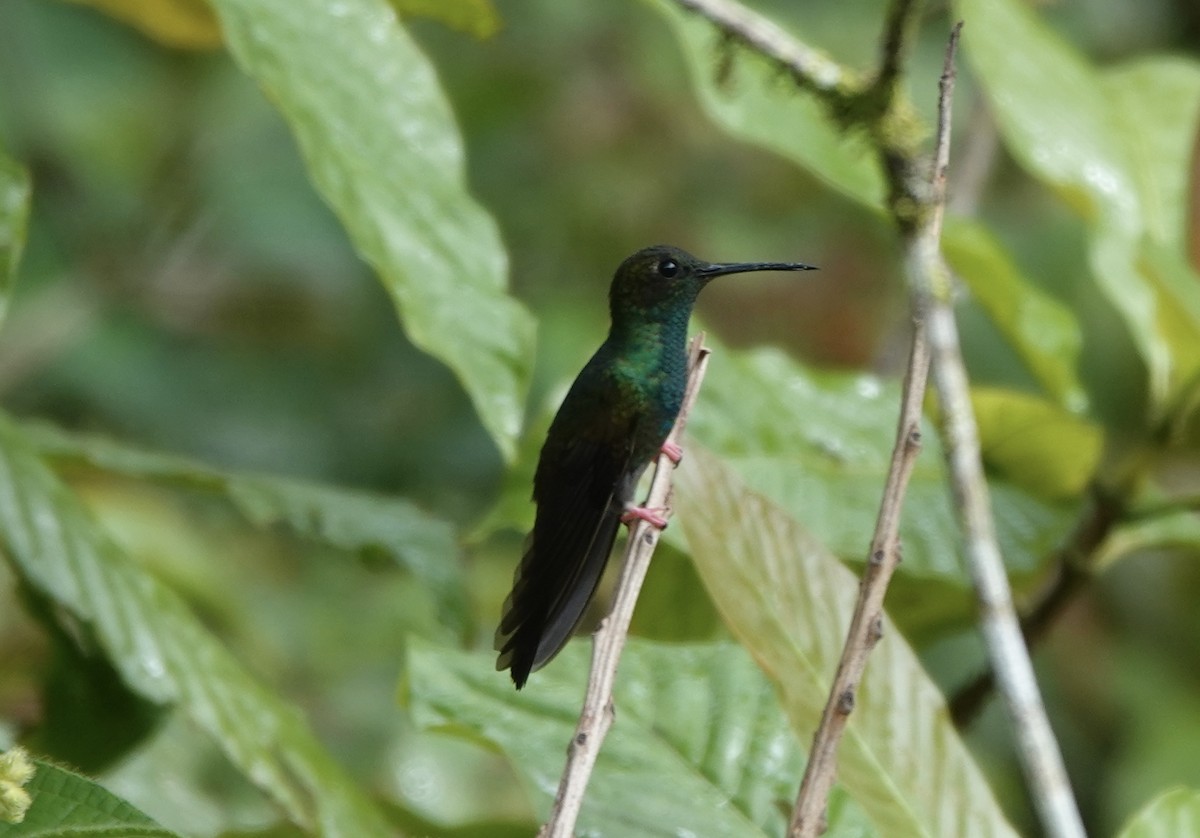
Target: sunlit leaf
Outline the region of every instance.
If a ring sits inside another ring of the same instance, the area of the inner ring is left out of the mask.
[[[485,39],[495,34],[500,26],[500,14],[490,0],[389,0],[393,6],[401,16],[427,17],[438,21],[449,27],[465,32],[479,39]]]
[[[1131,168],[1140,197],[1146,238],[1143,253],[1149,275],[1158,280],[1171,308],[1185,315],[1191,330],[1172,343],[1177,351],[1184,348],[1181,342],[1189,339],[1194,350],[1200,323],[1200,274],[1187,262],[1186,219],[1190,199],[1188,180],[1185,175],[1200,125],[1200,62],[1179,58],[1147,58],[1114,68],[1103,73],[1103,90],[1110,96],[1118,121],[1117,127],[1131,158]]]
[[[483,423],[504,455],[511,460],[522,417],[533,352],[532,316],[506,292],[507,257],[492,218],[473,200],[466,187],[462,141],[431,64],[401,27],[386,0],[213,0],[234,58],[279,107],[295,135],[315,185],[344,224],[358,252],[373,266],[395,303],[411,341],[448,365],[459,376]]]
[[[813,95],[801,92],[779,66],[753,52],[733,47],[719,30],[701,16],[683,10],[679,4],[662,0],[652,0],[651,5],[667,18],[682,45],[700,100],[713,118],[737,136],[775,152],[799,164],[833,188],[870,207],[882,207],[885,192],[883,179],[867,137],[840,129]],[[849,72],[825,58],[825,82],[831,86],[845,83]]]
[[[0,324],[6,315],[21,255],[25,242],[31,194],[31,183],[28,171],[0,151]]]
[[[1168,790],[1154,799],[1132,818],[1118,834],[1117,838],[1173,838],[1200,834],[1200,791],[1180,787]]]
[[[215,49],[222,44],[221,30],[210,4],[204,0],[70,0],[83,5],[90,5],[133,27],[168,46],[190,49]]]
[[[57,836],[77,835],[102,836],[136,836],[148,838],[171,838],[175,833],[160,826],[130,804],[109,792],[96,782],[57,765],[41,760],[33,760],[37,772],[24,787],[34,800],[20,825],[4,823],[0,818],[0,836],[36,835]]]
[[[1071,498],[1080,495],[1096,470],[1103,449],[1104,435],[1102,428],[1037,397],[1003,388],[973,387],[971,399],[978,426],[982,458],[988,467],[1028,491],[1045,498]]]
[[[615,837],[661,835],[667,823],[672,835],[749,836],[782,834],[803,765],[799,742],[788,728],[771,686],[741,649],[731,644],[663,645],[632,639],[622,659],[614,699],[617,719],[601,749],[580,819],[581,834]],[[566,744],[573,735],[586,680],[588,643],[577,641],[517,694],[506,674],[494,672],[491,655],[470,654],[438,647],[411,640],[404,698],[419,725],[472,734],[500,746],[520,773],[541,817],[548,813],[564,762]],[[838,790],[831,806],[831,834],[872,834],[858,809]]]
[[[276,802],[292,821],[331,835],[362,836],[391,834],[380,814],[318,743],[297,711],[256,681],[187,608],[179,596],[133,563],[92,521],[75,496],[48,470],[19,428],[6,418],[0,418],[0,544],[20,579],[71,617],[74,625],[90,631],[129,687],[151,701],[175,706],[215,740],[233,764]]]
[[[959,0],[955,14],[971,22],[964,32],[964,53],[990,100],[999,127],[1009,149],[1026,169],[1049,184],[1084,218],[1090,229],[1090,265],[1098,286],[1123,319],[1148,369],[1152,405],[1159,410],[1188,371],[1178,354],[1200,338],[1200,323],[1191,312],[1184,333],[1180,335],[1179,301],[1165,297],[1145,263],[1144,247],[1178,239],[1182,234],[1183,191],[1200,100],[1200,72],[1194,62],[1170,61],[1139,64],[1103,75],[1041,21],[1030,6],[1017,0]],[[1020,45],[1021,61],[1012,60],[1014,45]]]
[[[97,436],[72,435],[47,425],[30,425],[25,429],[44,455],[66,462],[79,460],[108,471],[217,493],[224,496],[255,525],[283,524],[299,535],[346,551],[384,554],[419,579],[437,603],[437,612],[444,623],[461,634],[468,620],[465,582],[452,527],[402,498],[274,476],[246,474],[221,470],[184,458],[141,449]]]
[[[807,742],[819,721],[837,665],[858,590],[858,581],[824,546],[777,506],[747,488],[737,475],[717,459],[693,446],[677,475],[678,517],[700,574],[726,623],[780,689],[784,708],[799,739]],[[1014,835],[980,770],[950,723],[942,695],[889,619],[884,615],[882,640],[874,648],[839,750],[838,777],[881,834],[923,836]]]
[[[943,237],[943,250],[950,265],[966,284],[974,297],[1047,393],[1069,409],[1079,411],[1087,406],[1087,397],[1078,379],[1077,367],[1082,346],[1082,333],[1078,322],[1069,308],[1043,292],[1025,278],[1000,245],[983,226],[963,219],[949,218]]]
[[[1143,59],[1108,70],[1102,76],[1103,91],[1111,98],[1116,131],[1128,152],[1142,212],[1140,218],[1144,226],[1139,267],[1155,285],[1162,301],[1160,323],[1173,351],[1173,384],[1200,371],[1200,272],[1188,261],[1186,236],[1189,181],[1187,177],[1194,141],[1200,129],[1200,61],[1166,57]]]

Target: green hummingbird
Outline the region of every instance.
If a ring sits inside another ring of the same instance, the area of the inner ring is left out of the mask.
[[[607,338],[575,379],[550,427],[534,476],[535,522],[495,636],[498,670],[508,669],[518,690],[532,672],[550,661],[571,637],[596,589],[621,524],[643,519],[660,529],[667,524],[660,511],[633,505],[633,495],[643,471],[661,450],[677,462],[682,453],[677,446],[663,446],[680,410],[687,381],[686,329],[700,289],[717,276],[746,272],[812,270],[813,266],[796,263],[707,263],[676,247],[661,245],[644,248],[623,261],[614,275],[609,295],[611,326]]]

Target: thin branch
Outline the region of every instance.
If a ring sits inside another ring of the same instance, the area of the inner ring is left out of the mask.
[[[889,8],[882,41],[880,64],[874,83],[884,96],[890,99],[892,90],[898,79],[916,29],[917,12],[922,4],[918,0],[893,0]]]
[[[946,68],[942,76],[937,148],[932,176],[931,205],[922,216],[923,222],[905,241],[905,265],[913,301],[914,329],[892,459],[867,562],[839,666],[811,750],[789,828],[791,838],[809,838],[824,831],[826,802],[836,774],[836,750],[849,718],[870,650],[880,639],[884,598],[888,583],[900,560],[899,525],[905,490],[921,446],[921,416],[930,357],[925,327],[932,273],[942,271],[939,247],[945,197],[945,181],[949,152],[950,100],[953,88],[953,64],[961,25],[954,27],[946,53]]]
[[[940,257],[935,238],[928,256],[928,270],[917,277],[930,304],[927,325],[931,354],[931,374],[940,405],[940,426],[959,523],[964,533],[965,551],[979,605],[982,632],[1015,733],[1028,787],[1046,834],[1055,838],[1082,838],[1085,834],[1057,743],[1047,718],[1013,604],[1011,590],[997,541],[987,485],[982,466],[978,436],[950,293],[949,272]],[[953,46],[958,37],[956,26],[940,87],[938,159],[935,168],[934,217],[938,227],[944,206],[946,157],[942,148],[948,150],[950,97],[953,87]]]
[[[604,739],[615,718],[612,696],[617,668],[639,594],[662,531],[640,520],[630,531],[620,576],[611,611],[594,634],[591,669],[583,707],[575,733],[568,748],[568,757],[549,819],[538,833],[539,838],[570,838],[580,811],[589,779]],[[702,332],[693,339],[689,352],[689,378],[682,407],[666,443],[678,444],[702,383],[710,352],[704,345]],[[658,459],[645,506],[663,509],[664,517],[670,517],[671,479],[676,463],[663,453]]]
[[[921,426],[922,404],[929,362],[929,354],[922,320],[918,315],[914,320],[914,331],[903,391],[895,444],[876,526],[842,656],[813,743],[789,828],[791,838],[817,835],[824,831],[826,803],[835,778],[837,748],[855,702],[856,692],[866,666],[867,656],[882,635],[883,602],[889,582],[901,558],[898,535],[904,494],[921,447]]]
[[[741,44],[781,66],[801,88],[814,92],[831,104],[840,105],[844,99],[856,93],[862,82],[847,72],[842,66],[819,51],[811,48],[791,36],[770,20],[738,3],[727,0],[674,0],[680,7],[697,14],[709,21],[733,42]]]
[[[1123,496],[1093,485],[1086,514],[1078,522],[1065,542],[1056,552],[1051,564],[1058,571],[1020,618],[1021,631],[1027,645],[1033,647],[1043,638],[1056,618],[1092,578],[1096,557],[1109,535],[1126,514]],[[996,686],[994,672],[990,666],[974,680],[958,690],[949,702],[952,720],[960,728],[965,727],[977,714]]]

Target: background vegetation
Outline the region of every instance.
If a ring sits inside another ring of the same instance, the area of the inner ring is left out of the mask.
[[[550,409],[606,329],[605,288],[618,260],[643,244],[671,241],[712,259],[799,259],[823,266],[817,276],[732,278],[707,290],[697,315],[719,346],[690,434],[671,543],[655,560],[618,690],[618,723],[602,757],[582,824],[592,834],[779,834],[842,637],[841,611],[868,540],[892,437],[908,313],[879,174],[864,136],[846,135],[781,72],[666,1],[393,4],[378,0],[5,1],[0,6],[0,393],[0,748],[22,742],[39,761],[25,828],[123,824],[184,834],[527,835],[548,807],[583,684],[587,643],[577,642],[518,696],[492,667],[491,635],[529,519],[528,479]],[[1037,621],[1039,671],[1085,819],[1096,834],[1181,834],[1200,821],[1200,459],[1200,157],[1200,19],[1190,2],[964,0],[928,6],[905,71],[914,137],[929,120],[949,21],[965,18],[946,254],[963,279],[961,319],[1001,537],[1014,585]],[[940,698],[960,696],[984,669],[933,428],[906,503],[905,557],[888,602],[895,629],[870,668],[829,815],[833,834],[980,834],[1034,830],[1004,720],[991,705],[956,734]],[[852,72],[872,70],[885,2],[760,2],[754,6]]]

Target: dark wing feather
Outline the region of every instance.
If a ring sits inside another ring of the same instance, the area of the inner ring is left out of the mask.
[[[536,521],[528,546],[515,574],[514,585],[496,633],[497,669],[509,668],[514,682],[520,689],[531,671],[538,669],[554,657],[572,635],[596,589],[612,549],[624,507],[632,495],[642,468],[630,462],[632,432],[607,434],[602,440],[578,435],[543,449],[535,481]]]

